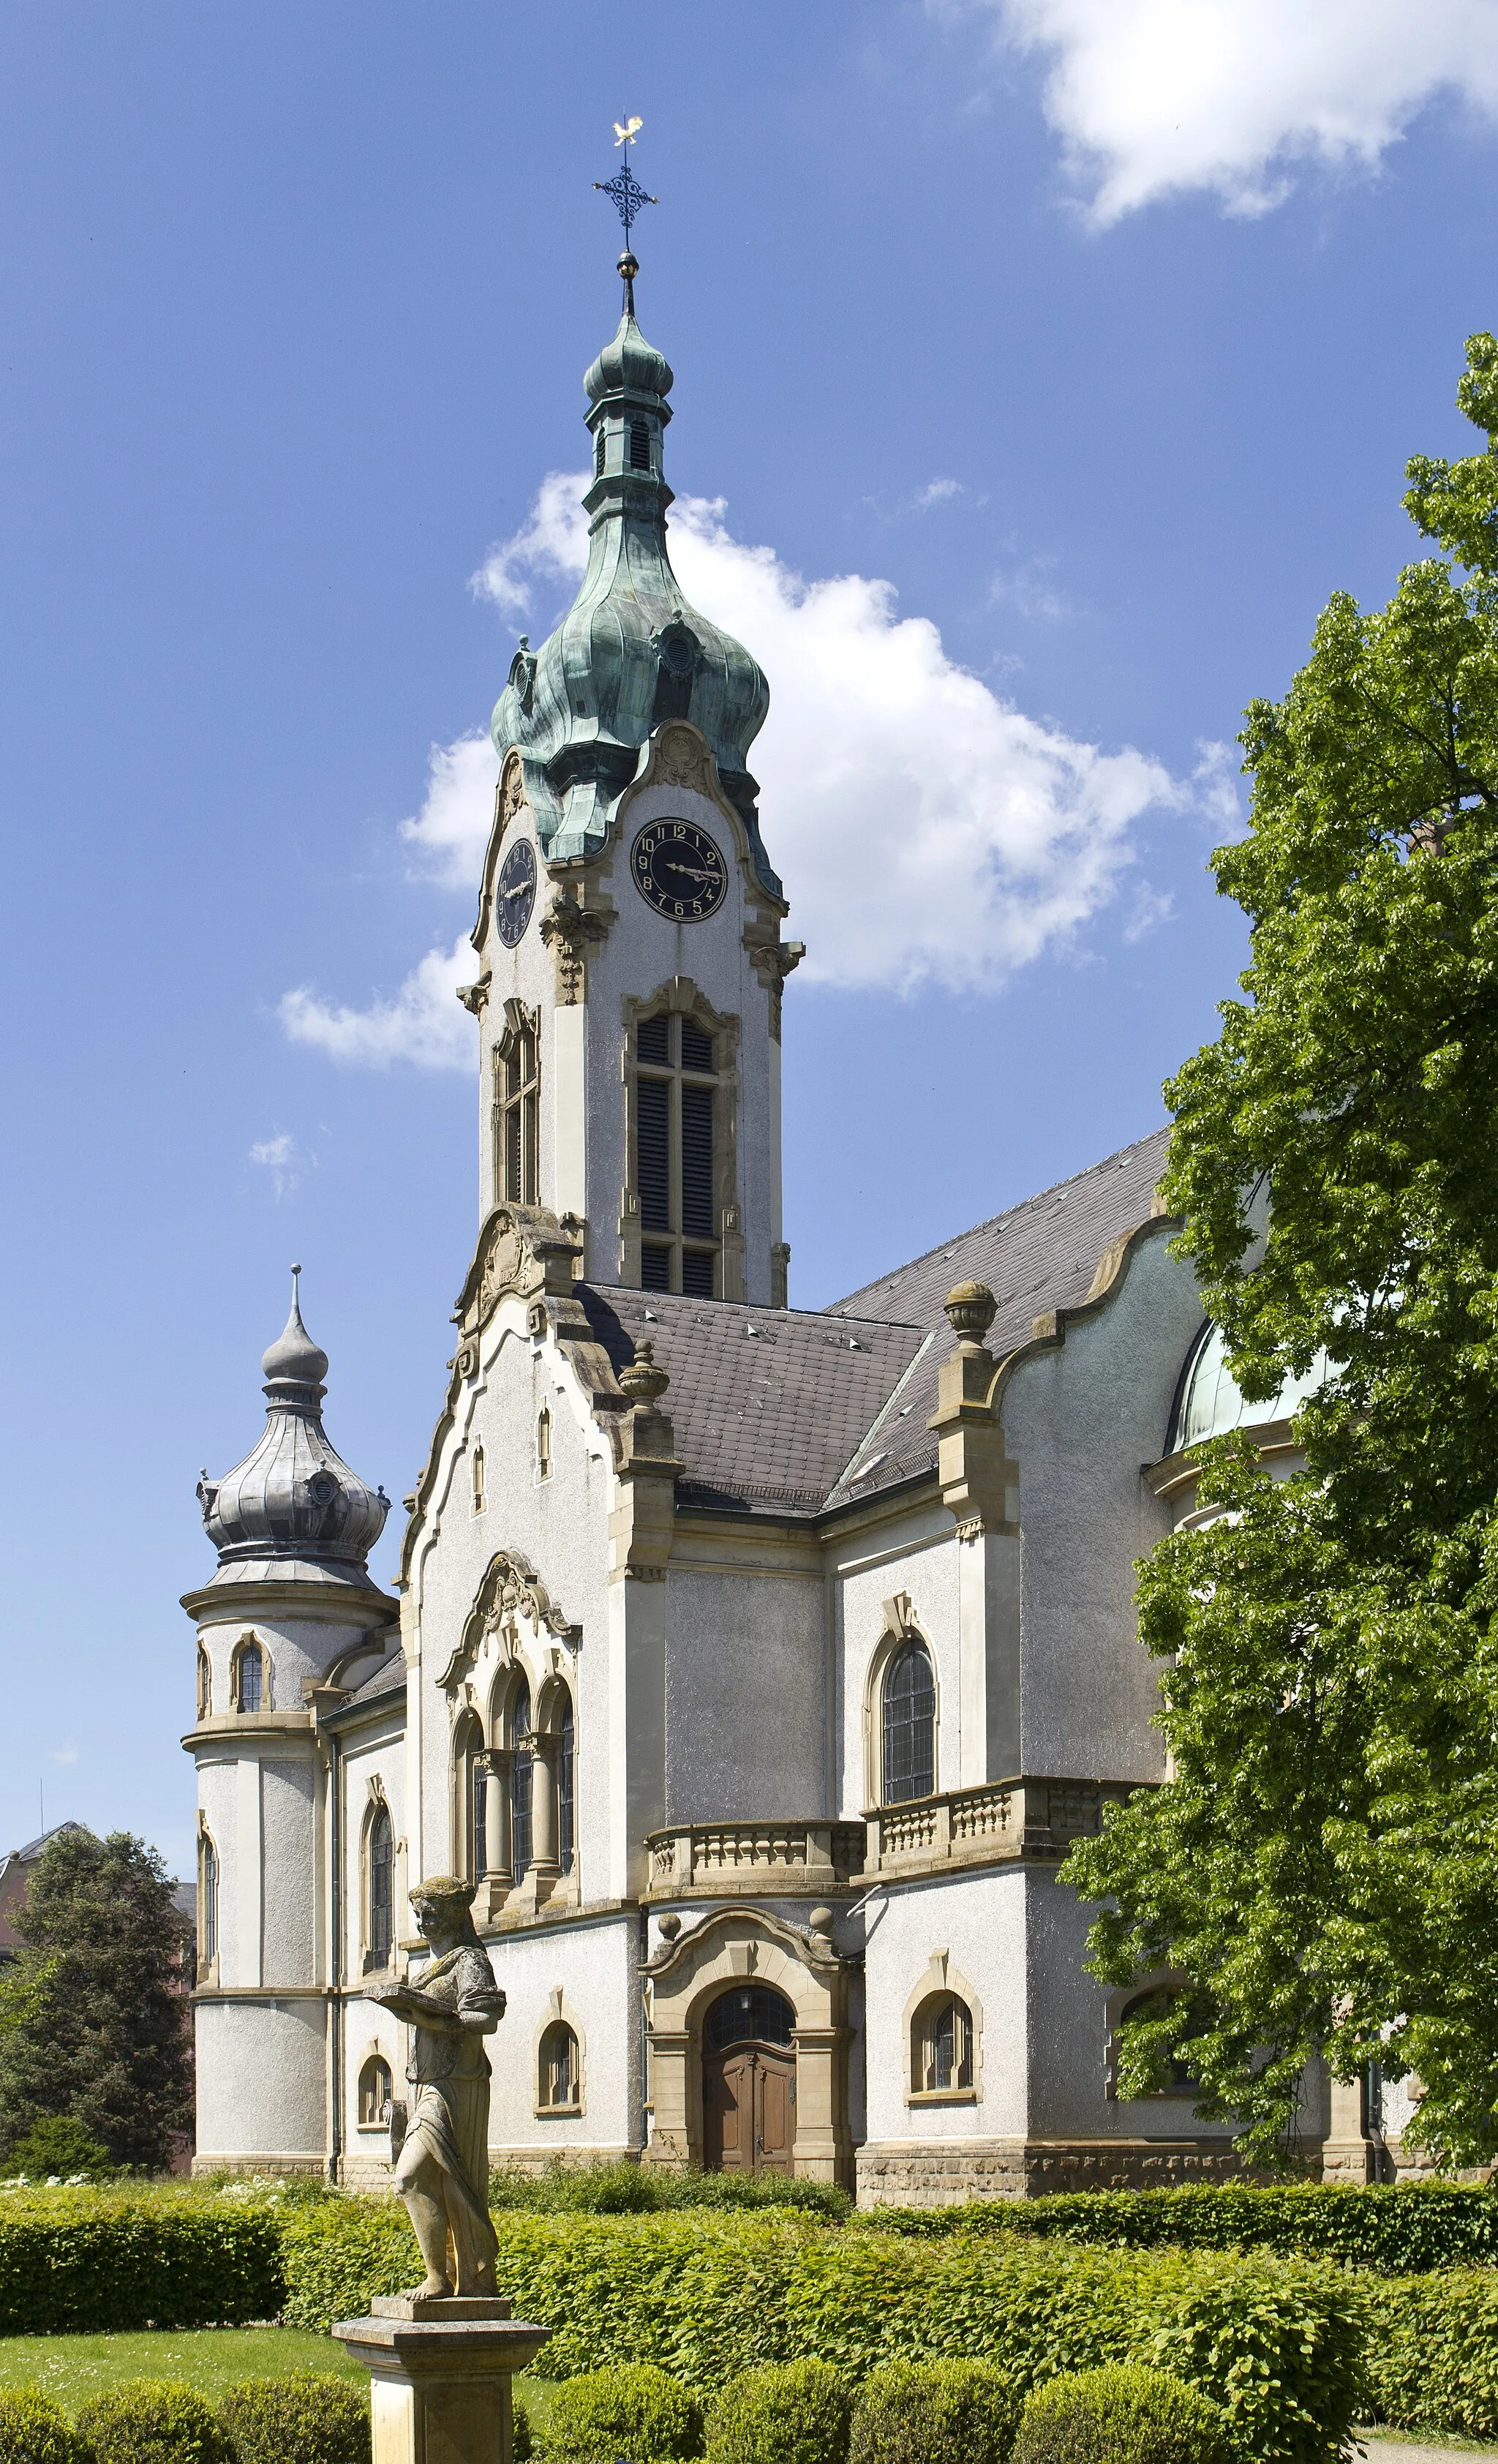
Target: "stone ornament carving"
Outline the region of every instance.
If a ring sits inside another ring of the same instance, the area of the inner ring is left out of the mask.
[[[501,838],[525,800],[522,770],[518,755],[512,753],[506,761],[496,787],[496,823]]]
[[[952,1288],[943,1306],[950,1327],[961,1342],[982,1345],[997,1314],[997,1303],[993,1292],[984,1285],[972,1281],[961,1283]]]
[[[518,1551],[500,1551],[493,1556],[465,1623],[459,1643],[439,1678],[439,1683],[450,1690],[459,1673],[474,1662],[488,1637],[512,1637],[518,1620],[523,1618],[538,1636],[549,1636],[573,1650],[580,1644],[582,1630],[565,1617],[530,1562]]]
[[[743,942],[758,979],[770,995],[770,1034],[778,1044],[782,1039],[783,986],[790,974],[799,966],[805,955],[805,944],[798,940],[781,942],[774,927],[751,924],[744,928]]]
[[[633,1361],[618,1372],[619,1383],[632,1405],[652,1408],[670,1386],[669,1374],[654,1362],[653,1343],[648,1339],[635,1342]]]
[[[473,984],[457,987],[455,996],[462,1005],[476,1019],[480,1017],[487,1003],[492,985],[492,972],[486,969]]]
[[[528,1301],[548,1294],[570,1295],[577,1254],[576,1240],[549,1209],[507,1201],[493,1209],[459,1302],[458,1316],[465,1338],[480,1332],[501,1298],[511,1293]]]
[[[472,1919],[473,1885],[451,1876],[435,1876],[417,1885],[408,1895],[418,1927],[435,1955],[417,1982],[368,1990],[368,1998],[411,2027],[413,2039],[406,2076],[412,2088],[407,2131],[392,2179],[411,2219],[427,2273],[415,2298],[425,2301],[494,2298],[497,2240],[488,2209],[488,2126],[491,2069],[482,2039],[497,2028],[506,2005]]]
[[[579,1005],[585,998],[586,959],[589,949],[604,941],[616,916],[613,909],[584,908],[571,888],[559,891],[540,924],[541,938],[552,953],[556,971],[557,998],[560,1006]]]
[[[715,760],[706,740],[694,726],[677,721],[660,730],[651,774],[652,783],[691,789],[716,803],[721,793]]]

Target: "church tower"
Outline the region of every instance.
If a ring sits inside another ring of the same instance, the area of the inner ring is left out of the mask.
[[[768,710],[768,685],[749,651],[688,603],[669,561],[664,446],[673,372],[634,319],[634,258],[626,253],[623,319],[584,378],[592,449],[588,566],[571,610],[537,652],[522,639],[492,721],[501,770],[474,938],[482,972],[463,996],[480,1022],[480,1214],[506,1203],[549,1209],[574,1233],[589,1281],[784,1307],[787,1261],[781,1214],[781,1016],[782,981],[804,952],[780,935],[787,904],[761,840],[748,752]]]

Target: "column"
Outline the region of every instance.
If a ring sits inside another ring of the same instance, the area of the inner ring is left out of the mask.
[[[540,1879],[556,1878],[559,1872],[558,1835],[558,1760],[561,1741],[553,1734],[538,1733],[533,1740],[532,1811],[533,1837],[532,1869]]]
[[[511,1753],[493,1749],[476,1757],[484,1776],[485,1799],[486,1866],[483,1879],[509,1886],[513,1879],[510,1784]]]

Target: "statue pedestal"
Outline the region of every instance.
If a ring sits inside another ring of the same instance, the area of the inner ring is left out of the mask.
[[[335,2323],[332,2332],[358,2355],[371,2374],[373,2464],[512,2464],[513,2435],[512,2373],[530,2365],[552,2332],[543,2326],[511,2320],[509,2303],[496,2299],[452,2298],[434,2300],[409,2294],[375,2299],[367,2318]]]

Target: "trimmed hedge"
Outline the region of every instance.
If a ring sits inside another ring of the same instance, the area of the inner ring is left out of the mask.
[[[1267,2249],[1281,2255],[1327,2258],[1381,2274],[1413,2274],[1457,2266],[1498,2264],[1498,2189],[1430,2182],[1401,2186],[1229,2185],[1136,2191],[1113,2190],[1055,2194],[1029,2202],[985,2201],[935,2210],[878,2209],[859,2218],[860,2225],[912,2238],[945,2239],[955,2234],[1013,2235],[1136,2248]]]
[[[219,2408],[219,2419],[237,2464],[370,2464],[371,2433],[368,2402],[355,2384],[306,2370],[283,2376],[251,2379],[231,2387]]]
[[[555,2388],[543,2436],[543,2454],[569,2464],[607,2464],[621,2456],[659,2460],[692,2457],[701,2453],[702,2409],[680,2382],[650,2364],[627,2364],[580,2374]]]
[[[1026,2402],[1014,2453],[1014,2464],[1230,2464],[1221,2418],[1196,2390],[1170,2373],[1143,2366],[1124,2365],[1061,2375],[1034,2391]]]
[[[0,2394],[0,2464],[88,2464],[86,2452],[58,2405],[36,2389]]]
[[[1024,2401],[1016,2382],[990,2362],[942,2360],[933,2363],[890,2365],[870,2375],[860,2391],[852,2420],[850,2447],[851,2464],[1007,2464]]]
[[[1363,2295],[1367,2323],[1365,2365],[1367,2390],[1362,2418],[1402,2429],[1440,2431],[1479,2440],[1498,2439],[1498,2272],[1452,2272],[1443,2276],[1419,2276],[1367,2285]]]
[[[234,2464],[227,2438],[207,2402],[185,2382],[144,2379],[119,2384],[80,2409],[76,2433],[94,2464]]]
[[[171,2193],[122,2195],[80,2188],[15,2192],[0,2195],[0,2334],[97,2332],[241,2324],[276,2316],[285,2295],[276,2216],[268,2208]]]
[[[1198,2387],[1221,2409],[1237,2445],[1264,2464],[1331,2464],[1355,2408],[1362,2336],[1356,2280],[1333,2267],[1225,2254],[1086,2250],[997,2237],[921,2245],[886,2234],[827,2231],[795,2217],[731,2217],[699,2212],[692,2218],[500,2215],[496,2286],[521,2315],[555,2328],[539,2365],[553,2379],[625,2361],[651,2361],[699,2390],[712,2390],[747,2367],[805,2358],[824,2359],[851,2384],[891,2360],[991,2359],[1024,2387],[1061,2369],[1118,2361],[1160,2362]],[[411,2282],[417,2253],[404,2215],[385,2205],[346,2206],[286,2219],[283,2245],[290,2322],[316,2327],[366,2311],[370,2298]]]
[[[830,2184],[773,2174],[662,2170],[625,2159],[568,2164],[555,2157],[539,2173],[515,2167],[492,2167],[488,2183],[491,2211],[517,2210],[531,2212],[653,2213],[691,2208],[742,2209],[793,2208],[832,2222],[843,2222],[853,2211],[849,2193]]]
[[[714,2403],[708,2415],[706,2448],[707,2464],[847,2464],[851,2406],[848,2390],[833,2368],[820,2360],[804,2359],[753,2369],[730,2382]]]

